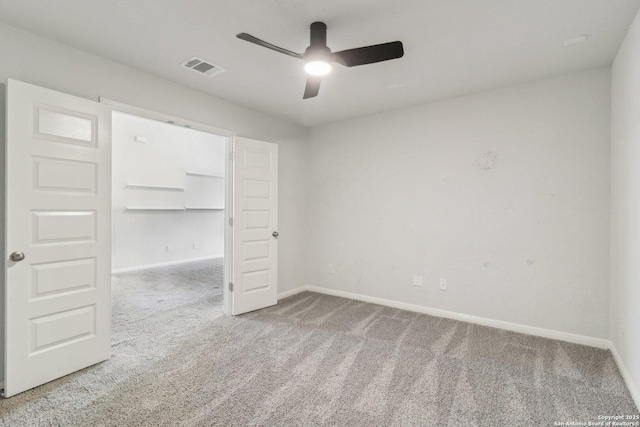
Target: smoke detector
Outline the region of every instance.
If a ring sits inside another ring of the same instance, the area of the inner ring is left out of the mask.
[[[225,71],[222,67],[212,64],[200,58],[194,56],[181,64],[180,65],[193,71],[206,76],[212,77]]]

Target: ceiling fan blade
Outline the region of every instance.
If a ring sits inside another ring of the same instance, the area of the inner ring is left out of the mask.
[[[306,84],[303,99],[307,99],[309,98],[316,97],[318,94],[321,81],[321,77],[317,76],[308,76]]]
[[[285,49],[271,44],[246,33],[240,33],[235,36],[238,38],[249,42],[284,54],[290,56],[301,59],[303,58],[303,54],[296,53]]]
[[[333,57],[334,61],[339,63],[348,67],[356,66],[385,61],[400,58],[404,55],[404,52],[402,42],[397,41],[387,43],[351,49],[333,53]]]

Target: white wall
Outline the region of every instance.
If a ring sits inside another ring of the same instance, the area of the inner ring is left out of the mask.
[[[225,147],[226,137],[118,112],[114,112],[112,125],[113,165],[113,213],[112,268],[116,270],[136,268],[214,257],[222,257],[224,253],[224,210],[203,210],[165,211],[134,210],[126,208],[172,208],[177,207],[202,208],[225,208],[225,168],[226,164]],[[175,187],[177,189],[142,188],[133,185],[149,185]],[[218,174],[223,178],[190,175],[186,172]],[[145,137],[147,142],[137,142],[136,137]]]
[[[610,105],[609,69],[600,69],[367,117],[310,129],[309,136],[311,162],[309,256],[310,284],[318,286],[521,324],[600,338],[609,336],[609,129]],[[425,287],[411,287],[413,275],[424,275]],[[449,291],[438,290],[439,278],[447,278]],[[328,264],[334,264],[335,274],[328,274]]]
[[[611,334],[614,345],[628,373],[627,380],[636,402],[640,406],[640,12],[636,17],[616,57],[612,67],[612,121],[611,125],[612,167],[612,196],[611,277],[612,291],[611,302]]]
[[[98,101],[102,97],[236,132],[240,136],[270,141],[279,144],[279,290],[283,291],[294,288],[305,282],[304,265],[306,194],[306,172],[307,168],[306,129],[256,111],[202,93],[137,70],[0,23],[0,83],[4,84],[10,78]],[[5,317],[0,311],[0,320]],[[0,367],[4,363],[0,357]],[[0,355],[4,353],[0,347]]]

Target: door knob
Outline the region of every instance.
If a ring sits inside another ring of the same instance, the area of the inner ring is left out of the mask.
[[[276,231],[273,231],[272,236],[277,239],[279,235],[280,234]]]
[[[19,251],[16,251],[10,254],[10,260],[17,262],[21,261],[25,259],[25,255],[24,253]]]

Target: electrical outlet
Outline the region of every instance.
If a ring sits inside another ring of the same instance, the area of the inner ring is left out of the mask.
[[[423,276],[418,275],[414,275],[413,278],[413,286],[420,287],[424,286],[423,285]]]
[[[440,290],[446,291],[447,289],[447,280],[444,278],[440,278]]]
[[[333,264],[328,264],[328,272],[329,274],[333,274],[335,273],[334,266]]]
[[[166,245],[166,252],[171,252],[172,250],[172,249],[171,245]]]
[[[625,334],[624,324],[624,320],[621,316],[620,323],[620,332],[621,336],[624,336]]]
[[[197,242],[193,242],[193,249],[198,249],[198,244]]]

